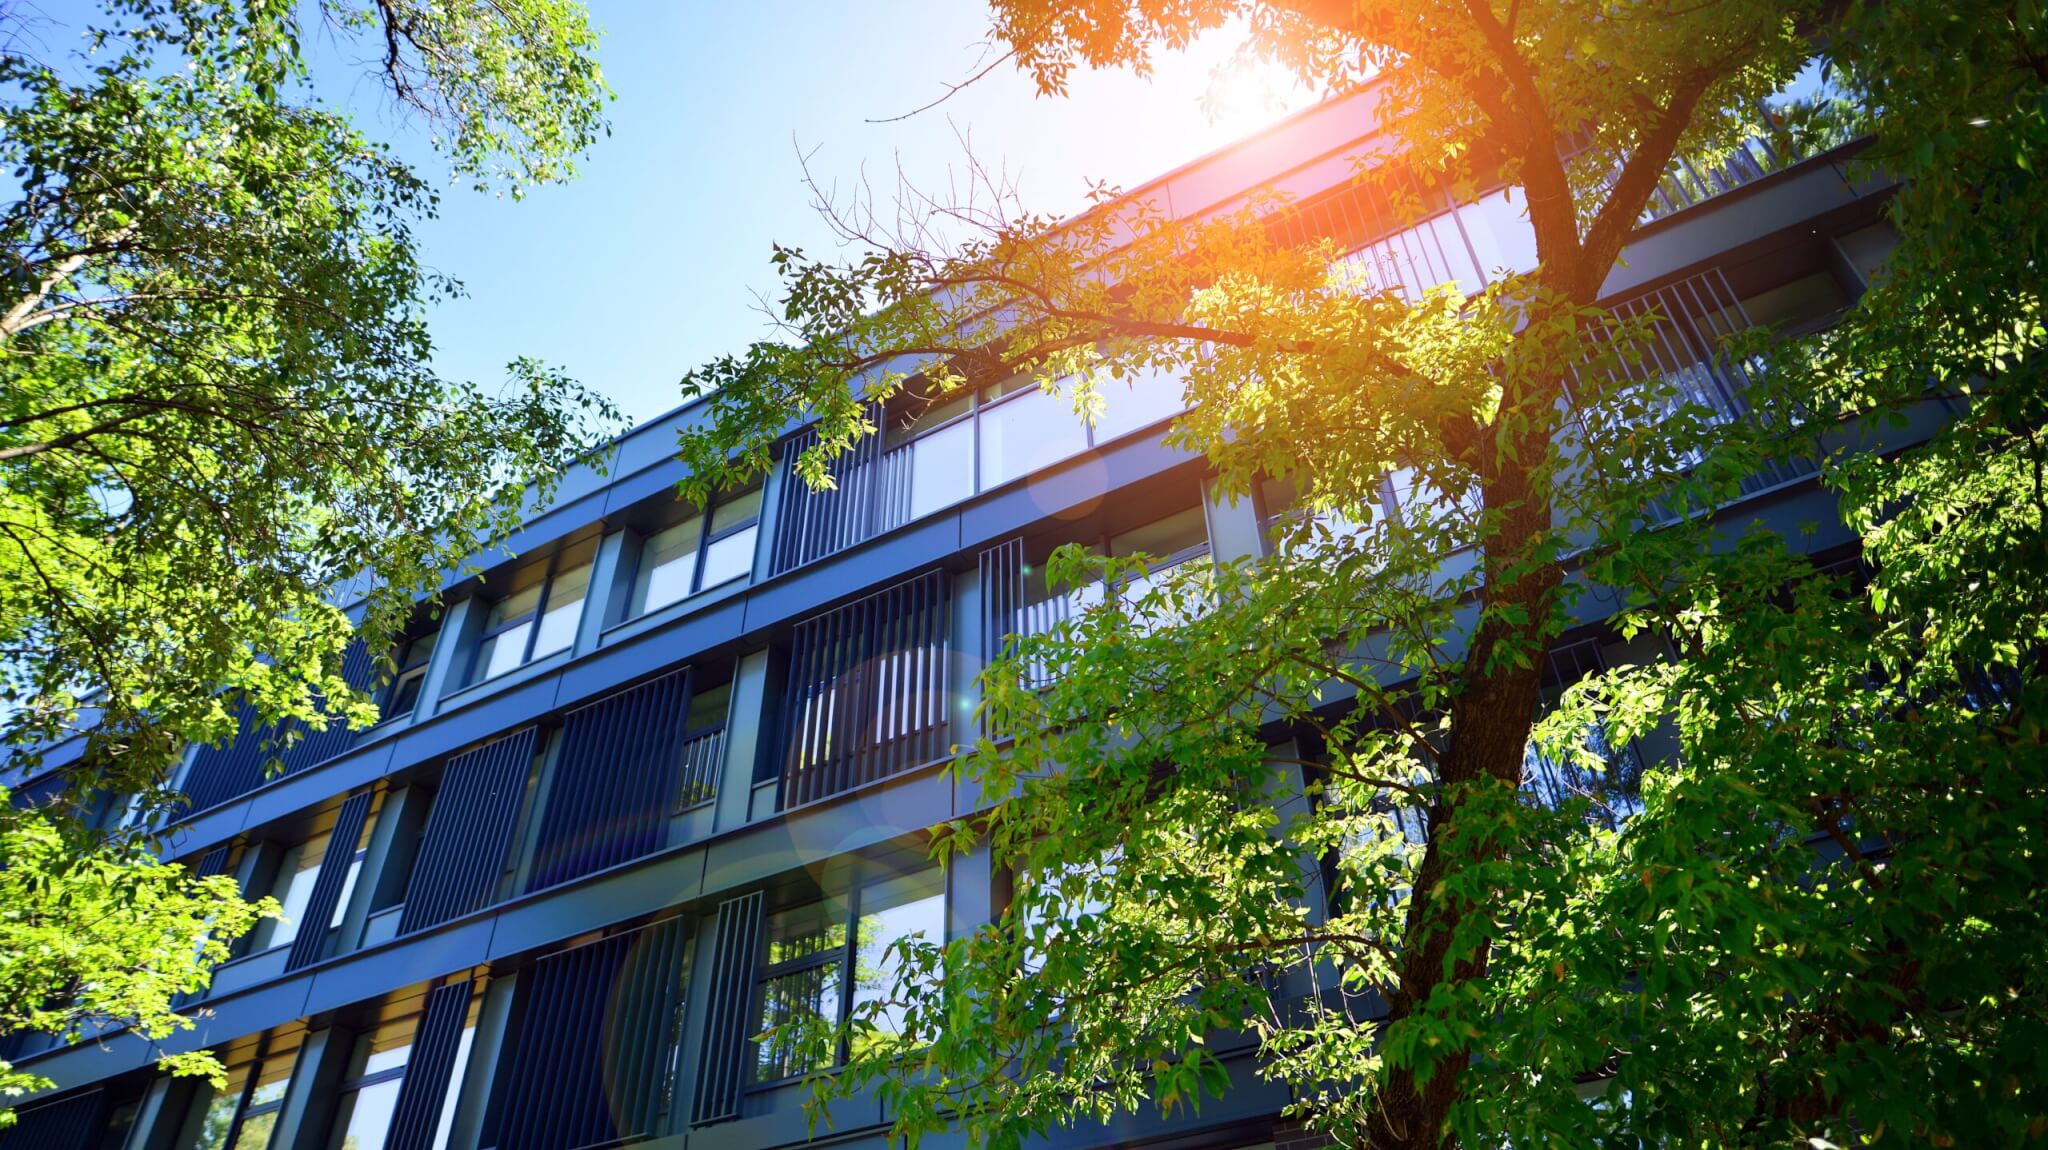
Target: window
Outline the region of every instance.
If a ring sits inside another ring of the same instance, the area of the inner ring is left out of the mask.
[[[754,1034],[766,1036],[758,1042],[753,1071],[756,1082],[771,1082],[800,1076],[844,1060],[846,1049],[832,1050],[829,1062],[820,1062],[818,1052],[799,1043],[786,1027],[809,1018],[836,1027],[857,1016],[867,1016],[881,1035],[901,1028],[902,1006],[888,998],[898,975],[894,944],[914,935],[936,943],[945,939],[945,903],[942,873],[933,868],[902,875],[890,875],[853,885],[846,896],[827,898],[771,914],[767,918],[764,964],[757,989]]]
[[[301,1037],[296,1035],[285,1042],[273,1042],[265,1055],[236,1064],[230,1061],[225,1089],[194,1099],[176,1143],[176,1150],[268,1150],[288,1088]]]
[[[414,1014],[386,1023],[358,1037],[337,1092],[337,1106],[328,1150],[383,1150],[390,1135],[400,1092],[412,1059],[414,1043],[421,1016]],[[432,1144],[435,1150],[445,1150],[453,1122],[483,996],[472,995],[450,1072]]]
[[[648,538],[643,545],[632,603],[635,616],[679,601],[699,592],[751,574],[762,503],[762,491],[757,480],[753,485],[719,496],[707,514],[699,513]]]
[[[403,641],[396,652],[394,675],[380,702],[380,719],[386,721],[411,715],[417,705],[439,631],[430,631]]]
[[[282,908],[281,917],[259,925],[251,935],[250,953],[286,946],[294,942],[305,927],[304,921],[322,865],[333,847],[330,831],[322,831],[286,851],[267,894],[278,900]],[[339,926],[346,913],[375,822],[374,808],[355,844],[344,844],[350,852],[348,870],[328,922],[321,925],[320,930],[330,930]]]
[[[491,604],[479,641],[470,680],[478,683],[573,645],[590,579],[595,540],[566,549],[545,562],[528,565],[512,574],[507,592]]]
[[[975,396],[969,391],[915,409],[891,415],[884,428],[882,445],[884,469],[908,467],[908,475],[895,484],[901,515],[886,516],[886,520],[913,521],[971,494],[969,479],[974,469],[975,432],[972,416]]]

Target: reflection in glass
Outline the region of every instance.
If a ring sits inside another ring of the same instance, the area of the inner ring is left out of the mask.
[[[981,417],[980,489],[985,490],[1040,469],[1088,448],[1087,428],[1062,397],[1050,395],[1033,385],[1030,389],[985,410]]]
[[[335,1124],[342,1132],[336,1150],[382,1150],[388,1136],[398,1096],[403,1084],[403,1079],[388,1079],[344,1095]]]
[[[640,568],[642,584],[635,613],[644,613],[680,600],[690,593],[696,565],[696,555],[703,524],[702,516],[693,516],[682,523],[653,535],[645,542]]]
[[[759,1045],[755,1071],[757,1080],[766,1081],[806,1074],[819,1067],[816,1056],[787,1031],[767,1032],[807,1017],[833,1023],[839,1019],[841,967],[836,961],[764,979],[761,986],[761,1002],[756,1033],[768,1035]]]
[[[586,563],[557,574],[549,589],[547,606],[541,617],[531,656],[536,659],[566,648],[573,644],[592,568]]]
[[[935,869],[868,885],[862,892],[854,965],[854,1007],[876,1006],[870,1020],[881,1034],[901,1033],[903,1007],[895,992],[901,963],[894,944],[915,936],[934,943],[945,939],[945,906],[942,875]]]
[[[964,421],[916,440],[909,449],[912,453],[909,501],[909,518],[917,519],[972,494],[974,427],[971,421]]]
[[[1106,406],[1094,425],[1094,442],[1100,445],[1180,413],[1184,408],[1184,390],[1180,381],[1167,373],[1149,368],[1136,378],[1127,380],[1104,379],[1099,386]]]
[[[757,525],[713,541],[706,550],[702,583],[705,589],[748,575],[751,570],[758,529]]]

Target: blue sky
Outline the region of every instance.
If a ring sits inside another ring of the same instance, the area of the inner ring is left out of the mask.
[[[974,154],[985,164],[1006,169],[1031,209],[1061,216],[1082,206],[1089,179],[1132,187],[1307,102],[1292,90],[1244,102],[1218,123],[1202,107],[1212,68],[1230,55],[1231,35],[1210,36],[1187,55],[1165,58],[1150,81],[1119,72],[1080,75],[1067,99],[1037,99],[1029,79],[1007,65],[933,109],[892,124],[867,122],[901,115],[937,97],[985,61],[985,7],[928,0],[830,4],[817,0],[593,2],[593,17],[604,33],[601,63],[617,97],[608,110],[614,131],[594,149],[574,184],[541,189],[517,204],[450,187],[440,217],[419,233],[429,263],[464,280],[470,298],[438,308],[432,319],[442,373],[496,387],[506,361],[522,353],[552,362],[615,399],[626,417],[639,423],[676,405],[681,374],[718,353],[742,348],[765,329],[752,289],[771,289],[770,242],[823,250],[833,243],[802,185],[797,149],[810,150],[813,175],[850,185],[865,169],[879,183],[892,183],[898,163],[920,187],[943,188],[965,159],[956,131],[971,133]],[[366,109],[366,129],[397,133],[389,115]]]

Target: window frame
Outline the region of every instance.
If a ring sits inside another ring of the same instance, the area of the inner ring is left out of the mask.
[[[217,1150],[236,1150],[250,1119],[280,1112],[291,1098],[304,1045],[295,1036],[288,1046],[273,1053],[268,1038],[260,1040],[246,1066],[245,1076],[234,1096],[234,1113],[227,1125]],[[206,1112],[225,1095],[209,1091],[192,1098],[183,1121],[173,1136],[175,1150],[207,1150],[204,1144],[190,1141],[189,1136],[203,1134]],[[290,1059],[281,1088],[275,1099],[251,1103],[272,1059]],[[277,1138],[274,1123],[262,1146],[249,1150],[270,1150]]]
[[[687,601],[706,592],[753,577],[760,551],[758,533],[763,521],[766,504],[765,476],[713,497],[702,509],[692,515],[639,537],[639,558],[628,603],[629,618],[639,618]],[[648,603],[653,573],[661,565],[650,563],[650,546],[655,539],[669,531],[688,526],[693,519],[696,524],[695,541],[689,560],[689,574],[682,594],[658,604]],[[745,571],[706,584],[705,577],[709,553],[714,546],[749,531],[757,532],[755,545],[750,551]],[[755,510],[741,522],[714,530],[712,525],[718,509],[746,495],[757,495]]]
[[[471,664],[466,685],[475,686],[509,674],[534,662],[542,621],[549,612],[557,580],[563,575],[562,558],[585,545],[581,543],[557,548],[544,562],[545,567],[534,608],[492,626],[487,623],[480,628],[471,646]],[[528,626],[518,662],[495,674],[482,674],[489,664],[481,658],[487,642],[522,626]],[[591,596],[590,586],[587,582],[578,611],[578,630]],[[588,568],[595,574],[595,550],[588,560],[572,565],[568,570]],[[483,600],[489,610],[517,591],[509,592]],[[573,650],[573,636],[570,646],[559,650]],[[514,571],[514,577],[526,568],[521,568]]]
[[[863,897],[867,889],[889,881],[936,874],[939,886],[935,895],[940,905],[942,937],[934,941],[945,945],[951,935],[951,877],[945,869],[934,866],[900,869],[874,862],[862,862],[849,869],[837,884],[817,887],[815,898],[799,899],[763,915],[760,928],[762,943],[748,998],[750,1027],[763,1021],[766,988],[774,980],[820,968],[838,968],[838,1001],[832,1026],[843,1027],[850,1019],[859,995],[857,965],[861,949],[860,925],[864,916]],[[839,945],[778,963],[768,962],[767,931],[775,915],[820,904],[843,910],[835,920],[844,930]],[[850,1036],[842,1033],[836,1038],[830,1064],[772,1078],[760,1078],[762,1043],[750,1034],[746,1046],[746,1092],[766,1091],[789,1085],[817,1073],[833,1073],[846,1064],[850,1055]],[[893,905],[906,906],[923,899],[913,899]]]
[[[410,717],[417,712],[418,705],[424,696],[424,681],[441,638],[441,629],[434,629],[406,636],[400,640],[391,678],[378,693],[379,725]],[[391,708],[411,682],[419,682],[422,691],[414,697],[412,704],[401,712]],[[415,658],[415,652],[424,642],[426,650]]]

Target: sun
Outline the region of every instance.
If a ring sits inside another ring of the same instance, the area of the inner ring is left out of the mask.
[[[1208,122],[1208,134],[1218,140],[1232,140],[1274,122],[1298,102],[1298,85],[1294,76],[1283,65],[1243,52],[1234,52],[1211,68],[1209,83],[1200,101]]]

